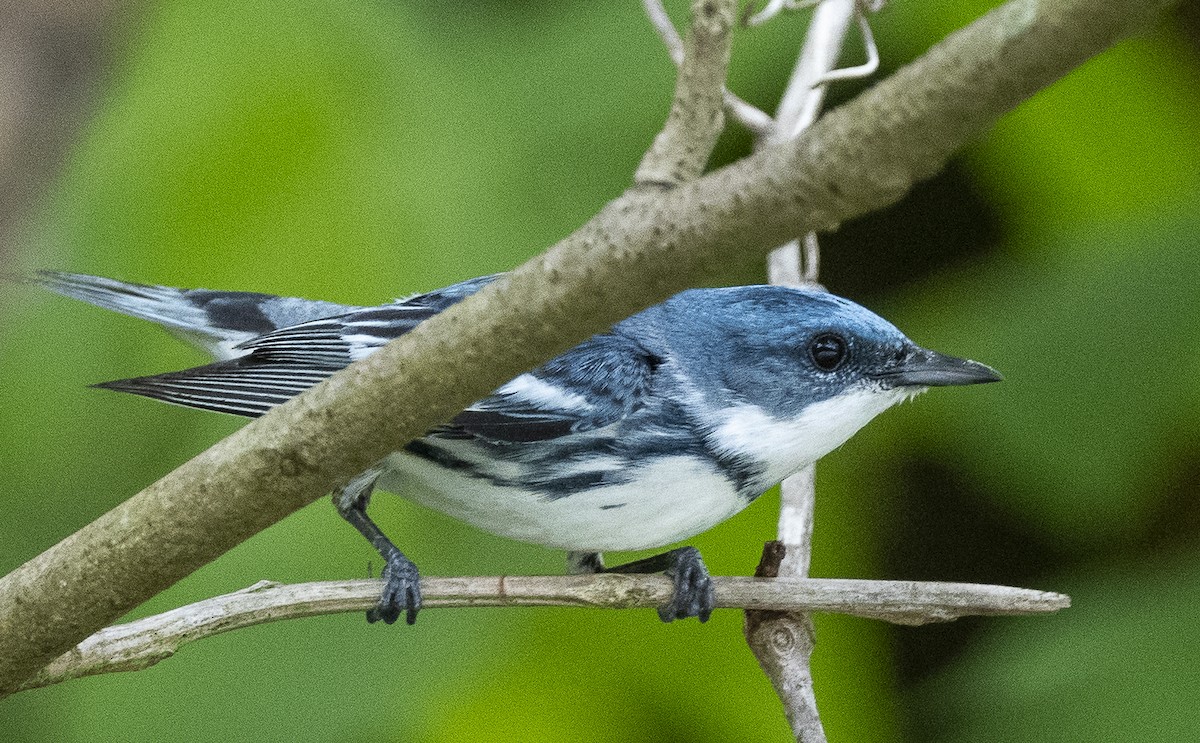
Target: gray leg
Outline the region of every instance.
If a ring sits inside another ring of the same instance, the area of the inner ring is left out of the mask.
[[[688,545],[665,553],[611,568],[604,568],[601,552],[567,552],[568,573],[649,573],[662,572],[673,581],[675,591],[671,601],[658,609],[660,619],[664,622],[695,616],[702,622],[707,621],[715,605],[715,596],[708,571],[697,549]]]
[[[384,588],[378,605],[367,612],[367,621],[373,623],[381,620],[388,624],[394,623],[402,613],[406,613],[406,623],[412,625],[421,606],[418,568],[385,536],[380,528],[367,516],[366,509],[376,482],[382,471],[380,468],[372,468],[356,477],[340,490],[334,492],[332,497],[339,514],[358,530],[379,552],[385,563],[383,574]]]
[[[583,574],[592,574],[604,572],[605,570],[602,553],[596,552],[577,552],[569,551],[567,554],[567,572],[572,575]]]

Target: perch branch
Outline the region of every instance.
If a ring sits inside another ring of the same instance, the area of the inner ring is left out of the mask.
[[[628,316],[687,287],[726,273],[737,260],[760,262],[768,250],[800,232],[831,229],[843,221],[896,202],[915,183],[936,173],[954,152],[1027,97],[1154,18],[1176,0],[1118,3],[1101,0],[1011,0],[935,46],[923,57],[821,119],[799,140],[768,146],[741,161],[668,191],[633,189],[610,202],[596,216],[557,245],[371,355],[252,422],[0,580],[0,696],[4,696],[65,651],[203,565],[332,489],[517,375]]]
[[[237,592],[205,600],[152,616],[101,630],[56,659],[21,687],[36,688],[86,676],[147,668],[172,655],[183,645],[227,631],[271,622],[338,613],[360,613],[378,602],[380,583],[373,579],[283,585],[266,580]],[[1053,612],[1070,605],[1068,597],[1059,594],[1007,587],[969,584],[838,580],[768,580],[740,577],[715,577],[717,607],[779,611],[834,612],[904,624],[950,621],[962,616],[985,614],[1025,615]],[[599,575],[423,578],[424,608],[499,606],[623,608],[655,608],[670,598],[674,588],[665,576]]]

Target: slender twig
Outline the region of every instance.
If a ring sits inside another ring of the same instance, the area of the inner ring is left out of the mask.
[[[824,743],[825,735],[817,707],[811,670],[811,656],[815,646],[815,635],[810,610],[770,611],[746,609],[745,613],[744,634],[748,644],[783,705],[785,715],[796,740],[805,743]],[[772,578],[780,575],[787,557],[792,557],[786,569],[792,574],[802,576],[807,574],[811,534],[811,515],[788,514],[789,505],[810,506],[815,502],[812,489],[796,479],[814,471],[810,466],[801,474],[787,479],[781,485],[784,491],[784,506],[780,521],[781,531],[800,529],[806,533],[789,535],[800,542],[787,546],[781,541],[769,542],[765,545],[762,558],[755,572],[756,577]],[[788,488],[798,492],[787,493]]]
[[[801,52],[777,111],[774,128],[769,137],[759,141],[759,146],[794,139],[814,123],[824,101],[827,88],[825,80],[835,68],[849,27],[856,15],[861,14],[856,0],[825,0],[816,7]],[[817,283],[815,234],[809,233],[805,238],[807,260],[801,264],[800,241],[795,239],[775,249],[768,258],[768,275],[771,283],[786,285],[809,285]]]
[[[1100,51],[1151,22],[1176,0],[1118,3],[1095,0],[1011,0],[934,46],[922,57],[821,119],[800,140],[774,145],[672,190],[635,190],[618,196],[572,235],[496,282],[258,419],[0,580],[0,697],[77,643],[225,552],[317,498],[515,376],[643,308],[729,268],[731,262],[755,261],[794,234],[826,229],[897,201],[916,183],[937,173],[954,152],[983,133],[1001,115]]]
[[[864,78],[874,74],[880,66],[880,58],[878,48],[867,15],[860,10],[855,16],[861,33],[867,58],[865,62],[859,65],[831,70],[819,79],[815,84],[820,85],[828,84],[832,82]]]
[[[181,646],[228,631],[271,622],[338,613],[360,613],[378,602],[379,582],[371,579],[286,585],[264,581],[236,593],[215,597],[136,621],[103,629],[52,662],[22,687],[37,688],[84,676],[145,669],[174,654]],[[984,614],[1028,615],[1058,611],[1070,603],[1066,596],[1033,590],[969,584],[831,580],[768,580],[719,576],[714,580],[719,608],[754,608],[766,610],[836,612],[906,624],[949,621],[962,616]],[[425,608],[500,606],[624,608],[654,608],[669,599],[674,588],[664,576],[607,575],[424,578],[421,585]]]
[[[652,26],[659,35],[673,63],[678,67],[682,65],[684,57],[684,48],[682,39],[660,0],[644,0],[643,5]]]
[[[763,612],[747,610],[744,629],[747,642],[780,699],[795,739],[803,743],[824,743],[826,738],[817,706],[811,669],[811,658],[815,645],[815,633],[811,615],[804,612]],[[863,18],[856,0],[823,0],[814,12],[799,58],[780,103],[770,141],[794,140],[814,123],[821,108],[831,73],[836,66],[849,26],[855,17]],[[778,527],[779,542],[766,547],[756,574],[769,577],[807,578],[810,562],[815,500],[815,464],[781,482],[781,509]],[[770,283],[788,285],[817,285],[819,248],[815,232],[808,232],[804,239],[806,260],[802,271],[800,242],[794,239],[770,253],[767,265]],[[772,5],[765,11],[779,11]]]
[[[773,19],[784,11],[797,10],[810,8],[818,4],[823,0],[769,0],[765,6],[759,12],[753,12],[754,6],[753,2],[747,5],[745,25],[750,26],[756,26],[761,25]]]
[[[673,63],[678,67],[682,65],[684,57],[684,43],[660,0],[644,0],[643,4],[651,24],[659,35]],[[760,137],[768,133],[773,125],[772,117],[723,87],[723,103],[727,113],[756,137]]]
[[[634,176],[634,183],[639,186],[673,187],[696,178],[702,173],[724,125],[722,98],[731,48],[731,34],[736,18],[735,0],[695,0],[691,7],[691,22],[678,71],[676,87],[670,113],[661,131],[645,154]]]
[[[824,0],[815,9],[803,47],[775,115],[776,127],[772,137],[773,141],[785,141],[795,138],[815,121],[823,103],[827,87],[820,81],[836,67],[849,28],[857,12],[856,0]]]

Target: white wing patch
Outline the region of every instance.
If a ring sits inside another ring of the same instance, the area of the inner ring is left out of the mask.
[[[388,342],[390,339],[368,334],[355,334],[342,337],[348,348],[349,357],[351,361],[358,361],[371,355]]]
[[[516,397],[533,405],[550,410],[566,410],[583,412],[592,409],[593,405],[583,396],[569,391],[560,386],[543,380],[529,373],[524,373],[507,383],[497,390],[497,394]]]

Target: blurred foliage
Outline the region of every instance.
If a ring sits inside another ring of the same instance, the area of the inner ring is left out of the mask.
[[[925,345],[993,363],[1009,376],[1003,385],[937,392],[887,415],[821,464],[814,574],[1004,582],[1072,592],[1076,606],[1054,618],[973,620],[915,630],[838,617],[818,617],[817,693],[831,741],[1184,740],[1196,731],[1199,651],[1190,629],[1199,601],[1200,307],[1197,303],[1200,153],[1195,11],[1099,57],[1012,114],[943,173],[894,207],[848,225],[825,241],[825,283],[883,312]],[[267,291],[366,304],[516,265],[566,234],[622,189],[668,108],[673,72],[635,3],[408,4],[167,1],[147,9],[94,119],[88,122],[14,269],[63,268],[155,283]],[[427,612],[415,628],[367,626],[357,615],[284,623],[208,639],[150,671],[90,679],[18,695],[0,704],[6,740],[455,740],[702,741],[790,739],[777,702],[741,638],[739,615],[720,611],[709,624],[660,625],[651,612],[470,610]],[[235,420],[84,389],[86,383],[192,365],[199,357],[144,324],[11,286],[0,304],[0,432],[4,441],[0,571],[17,566],[240,425]],[[370,549],[321,501],[261,534],[137,610],[139,616],[267,579],[291,581],[366,575]],[[558,572],[561,555],[486,535],[386,495],[373,505],[384,526],[429,574]],[[738,34],[730,86],[766,107],[782,90],[806,19],[799,17]],[[886,64],[894,68],[995,3],[895,3],[874,22]],[[748,574],[773,530],[778,500],[770,494],[743,515],[695,539],[716,573]],[[716,156],[725,163],[747,151],[746,134],[730,129]]]

